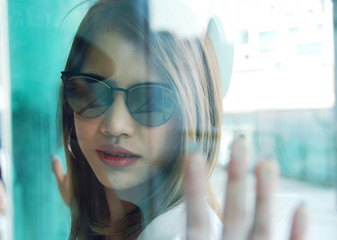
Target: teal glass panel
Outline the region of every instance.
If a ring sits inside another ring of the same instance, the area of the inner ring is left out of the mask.
[[[68,42],[68,37],[74,35],[75,27],[70,35],[67,31],[63,21],[69,10],[77,4],[75,1],[64,0],[58,1],[45,1],[41,0],[25,1],[13,1],[9,0],[8,4],[10,55],[10,62],[12,105],[13,160],[13,178],[14,230],[14,239],[20,240],[59,239],[67,239],[69,232],[69,211],[63,202],[58,191],[55,177],[52,175],[50,155],[56,152],[62,156],[61,136],[56,114],[58,102],[58,94],[60,82],[60,72],[64,67],[66,55],[69,51],[71,38]],[[64,156],[62,160],[65,167]]]

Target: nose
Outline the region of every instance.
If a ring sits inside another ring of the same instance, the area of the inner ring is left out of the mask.
[[[132,117],[129,112],[125,102],[125,94],[121,92],[117,92],[119,93],[115,93],[115,98],[112,104],[103,115],[104,119],[101,125],[101,131],[106,135],[115,136],[113,137],[127,136],[129,137],[134,135],[135,131],[134,121]]]

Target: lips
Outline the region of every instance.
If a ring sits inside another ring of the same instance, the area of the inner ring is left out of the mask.
[[[99,157],[102,162],[107,165],[116,168],[125,168],[135,164],[137,161],[141,156],[134,153],[122,147],[113,145],[100,145],[96,150]]]

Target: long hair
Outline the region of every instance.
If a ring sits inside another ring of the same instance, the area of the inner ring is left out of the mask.
[[[189,39],[181,39],[168,32],[153,32],[149,29],[147,4],[141,1],[125,0],[101,0],[91,7],[82,21],[75,36],[64,71],[80,72],[89,50],[95,46],[95,42],[100,35],[107,31],[118,32],[146,51],[148,64],[162,77],[170,84],[177,94],[177,113],[179,117],[179,129],[181,136],[180,142],[171,159],[165,167],[163,182],[160,187],[162,189],[160,198],[154,193],[148,200],[156,198],[154,209],[148,216],[147,222],[180,203],[183,199],[183,161],[189,146],[196,145],[202,150],[207,161],[209,176],[214,168],[218,156],[222,110],[222,105],[220,79],[220,73],[215,52],[211,40],[207,34]],[[66,100],[63,85],[60,89],[60,97],[63,137],[70,183],[71,232],[69,239],[102,239],[112,231],[109,227],[109,212],[104,187],[98,180],[86,160],[77,142],[73,114],[71,109]],[[126,229],[113,228],[123,233],[123,238],[131,239],[138,235],[145,226],[139,222],[128,222],[125,218]],[[214,209],[218,207],[217,201],[209,186],[209,202]],[[74,157],[67,149],[67,140],[69,136]]]

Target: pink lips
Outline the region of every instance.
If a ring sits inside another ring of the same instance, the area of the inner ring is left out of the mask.
[[[101,161],[105,164],[115,168],[125,168],[130,166],[136,163],[137,161],[141,156],[138,155],[133,153],[122,147],[113,145],[100,145],[96,150]]]

